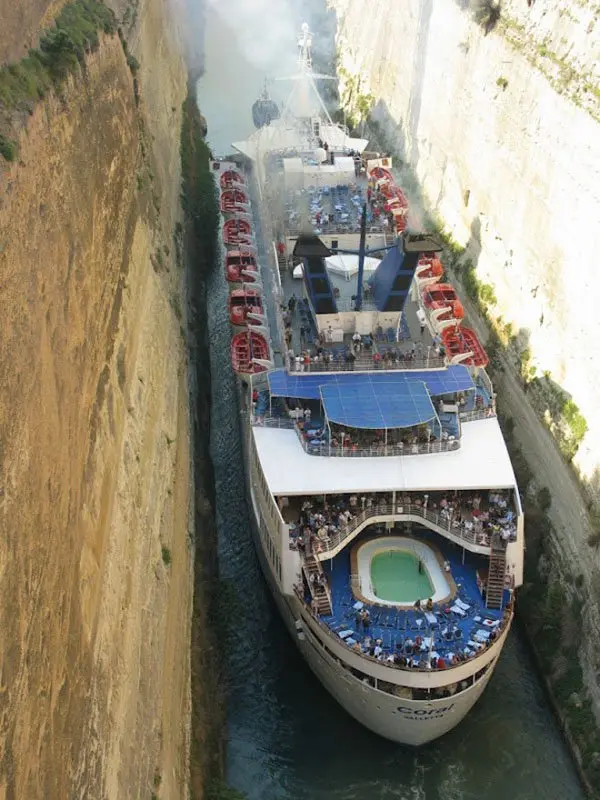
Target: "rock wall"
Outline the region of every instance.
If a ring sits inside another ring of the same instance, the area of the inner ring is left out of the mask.
[[[494,286],[497,299],[496,313],[528,337],[538,373],[549,370],[553,379],[572,395],[590,427],[575,461],[585,477],[598,479],[600,458],[600,420],[595,386],[600,379],[600,349],[596,309],[600,288],[600,274],[594,267],[594,257],[600,246],[600,94],[598,79],[599,6],[587,0],[535,2],[512,0],[502,4],[502,18],[487,36],[469,12],[469,3],[450,0],[371,0],[367,8],[362,0],[329,0],[337,15],[340,65],[362,94],[376,97],[374,115],[394,136],[423,188],[430,207],[437,211],[456,240],[468,246],[480,278]]]
[[[17,60],[25,55],[30,47],[35,45],[39,29],[65,4],[66,0],[11,0],[0,0],[0,65],[5,62]]]
[[[138,106],[132,77],[119,37],[104,38],[98,51],[88,58],[85,72],[71,79],[59,99],[50,96],[36,108],[20,138],[19,162],[0,161],[0,376],[0,698],[0,798],[187,796],[189,740],[189,649],[193,552],[190,538],[192,494],[184,274],[172,240],[179,213],[180,170],[179,135],[186,79],[178,35],[166,0],[139,2],[135,23],[129,32],[129,48],[140,62]]]

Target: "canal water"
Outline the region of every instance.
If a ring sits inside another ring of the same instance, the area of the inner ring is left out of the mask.
[[[229,359],[230,330],[226,311],[227,289],[220,269],[216,269],[208,290],[213,402],[211,450],[215,468],[221,575],[231,588],[233,598],[228,613],[232,623],[226,650],[228,693],[227,780],[253,800],[507,800],[580,800],[584,794],[521,637],[513,630],[491,683],[471,713],[451,734],[417,751],[395,745],[364,730],[333,701],[304,663],[283,626],[267,590],[254,552],[245,497],[238,408]],[[245,138],[252,129],[251,106],[267,75],[286,75],[293,66],[282,45],[292,39],[306,9],[296,0],[293,15],[282,0],[214,0],[210,0],[206,18],[205,73],[198,85],[198,103],[208,122],[208,139],[216,154],[231,153],[230,142]],[[280,96],[282,83],[272,84],[272,96]],[[244,30],[229,24],[232,11]]]

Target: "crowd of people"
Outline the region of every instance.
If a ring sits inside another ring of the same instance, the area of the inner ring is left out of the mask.
[[[516,516],[509,491],[490,490],[486,493],[461,491],[421,493],[397,493],[395,500],[397,513],[401,514],[408,506],[435,513],[449,530],[470,532],[474,543],[489,547],[491,537],[496,535],[503,544],[517,539]],[[363,512],[379,512],[389,514],[393,508],[393,497],[385,494],[353,494],[301,498],[297,516],[290,524],[290,549],[302,549],[305,553],[326,551],[331,539],[348,531]],[[279,506],[288,519],[291,515],[288,498],[279,497]]]

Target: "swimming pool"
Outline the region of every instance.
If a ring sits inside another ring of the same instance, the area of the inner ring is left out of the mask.
[[[357,599],[380,605],[411,607],[417,599],[424,600],[431,598],[434,603],[444,602],[452,596],[455,589],[450,576],[445,573],[442,559],[435,547],[413,538],[392,535],[377,537],[356,545],[352,554],[352,571],[357,574],[358,584],[354,592]],[[422,571],[418,570],[421,562]]]
[[[371,584],[374,593],[379,599],[401,604],[414,603],[417,598],[425,600],[434,594],[433,586],[422,560],[413,553],[397,549],[392,549],[373,555],[370,566]]]

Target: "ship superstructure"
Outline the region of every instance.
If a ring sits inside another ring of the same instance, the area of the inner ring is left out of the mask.
[[[391,159],[365,152],[368,144],[333,122],[318,92],[310,54],[311,32],[304,26],[299,41],[299,67],[291,97],[279,116],[234,147],[249,160],[244,168],[226,161],[213,162],[221,193],[225,274],[231,286],[232,360],[240,385],[250,503],[256,522],[256,541],[264,572],[289,630],[313,671],[347,711],[373,731],[394,741],[418,745],[448,732],[470,710],[490,678],[513,620],[513,592],[523,581],[523,515],[516,481],[496,415],[494,390],[485,369],[487,357],[473,330],[464,324],[464,310],[439,261],[440,244],[435,237],[406,230],[408,203],[394,176]]]

